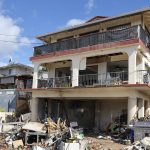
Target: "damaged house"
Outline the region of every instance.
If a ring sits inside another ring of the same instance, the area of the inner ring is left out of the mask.
[[[34,47],[34,54],[30,59],[34,65],[33,83],[31,105],[32,121],[41,120],[45,118],[50,117],[55,120],[60,117],[67,120],[68,123],[76,121],[81,128],[88,129],[98,128],[96,129],[106,130],[110,123],[117,120],[125,124],[129,124],[133,119],[143,117],[150,114],[150,89],[149,85],[150,81],[150,16],[150,8],[141,10],[117,16],[109,17],[98,16],[80,25],[50,33],[44,34],[37,37],[37,38],[46,44]],[[42,78],[39,77],[39,73],[40,67],[44,67],[48,77]]]
[[[11,63],[3,67],[2,65],[0,68],[0,107],[3,111],[8,112],[6,111],[10,112],[17,111],[15,112],[26,111],[24,110],[28,107],[26,98],[28,97],[27,93],[23,92],[18,92],[17,89],[21,89],[30,88],[32,87],[32,78],[33,68],[29,66],[23,64],[17,63]],[[29,110],[28,108],[27,112]],[[30,94],[31,96],[31,93]]]

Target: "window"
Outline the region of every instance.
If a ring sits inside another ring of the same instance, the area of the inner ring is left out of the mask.
[[[12,73],[12,69],[9,69],[9,75],[13,74]]]

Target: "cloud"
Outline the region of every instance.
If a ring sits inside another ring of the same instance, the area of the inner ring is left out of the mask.
[[[5,66],[8,64],[4,62],[2,62],[0,61],[0,67]]]
[[[78,25],[84,23],[85,21],[81,19],[71,19],[67,22],[66,27]]]
[[[17,25],[18,21],[17,19],[14,19],[6,14],[7,11],[4,12],[2,8],[2,3],[0,3],[0,63],[1,65],[5,63],[6,61],[6,59],[2,59],[6,56],[11,56],[15,55],[16,52],[20,52],[22,48],[22,47],[26,46],[30,46],[32,45],[26,43],[31,43],[31,39],[28,38],[24,36],[22,37],[23,28],[21,28],[18,24]],[[13,42],[8,42],[8,41],[12,41]],[[9,59],[8,57],[7,59]]]
[[[96,1],[93,0],[87,0],[87,2],[85,6],[86,8],[86,13],[89,14],[92,10],[94,6],[94,2]]]

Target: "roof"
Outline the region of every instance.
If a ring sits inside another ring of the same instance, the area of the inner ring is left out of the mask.
[[[105,18],[109,18],[105,16],[96,16],[92,18],[85,23],[92,22],[98,20],[104,19]]]
[[[96,19],[92,21],[88,21],[82,24],[71,27],[70,27],[56,31],[57,32],[52,32],[40,35],[35,38],[42,40],[43,37],[48,36],[59,33],[66,31],[70,31],[75,29],[79,29],[80,28],[85,27],[96,24],[103,22],[108,21],[115,19],[118,19],[124,17],[135,15],[149,11],[150,11],[150,7],[146,7],[148,8],[141,9],[127,13],[125,13],[120,15],[104,18],[100,19]]]
[[[19,63],[11,63],[5,66],[0,67],[0,69],[3,69],[15,67],[19,67],[26,68],[32,70],[33,68],[33,67]]]

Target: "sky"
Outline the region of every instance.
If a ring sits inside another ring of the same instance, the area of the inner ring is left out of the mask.
[[[136,10],[143,8],[150,7],[150,0],[0,0],[0,66],[7,65],[10,59],[16,63],[21,63],[25,64],[30,65],[32,64],[29,59],[33,54],[33,46],[38,46],[42,43],[34,37],[38,35],[59,30],[59,29],[83,23],[91,18],[95,16],[112,16]]]

